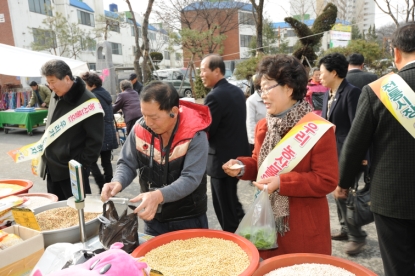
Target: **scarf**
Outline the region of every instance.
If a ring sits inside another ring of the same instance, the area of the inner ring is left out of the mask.
[[[266,115],[267,127],[268,128],[263,142],[261,146],[258,161],[258,169],[267,156],[286,134],[297,124],[299,120],[313,110],[306,101],[302,100],[289,109],[284,116],[280,117],[273,116],[269,114]],[[287,196],[282,196],[275,190],[269,197],[273,211],[275,221],[278,233],[282,235],[289,230],[288,220],[289,214],[289,200]]]

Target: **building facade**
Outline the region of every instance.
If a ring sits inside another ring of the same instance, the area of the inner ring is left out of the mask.
[[[0,14],[4,14],[4,22],[0,22],[0,43],[31,50],[35,41],[40,45],[49,38],[55,40],[54,49],[42,51],[53,54],[73,58],[87,62],[91,70],[96,69],[96,43],[104,39],[103,28],[108,20],[120,22],[108,25],[107,40],[111,43],[114,66],[133,67],[135,44],[135,34],[133,28],[132,21],[128,19],[128,12],[123,13],[123,18],[117,20],[118,13],[116,5],[112,4],[111,8],[103,6],[103,1],[97,0],[1,0],[0,4]],[[149,25],[148,30],[151,51],[162,52],[164,59],[158,64],[160,68],[182,67],[182,52],[179,46],[169,45],[168,33],[157,26]],[[68,26],[73,23],[82,31],[83,37],[77,46],[78,51],[69,51],[67,46],[60,45],[59,36],[42,22],[46,19],[55,17],[59,14],[68,21]],[[24,78],[5,76],[0,76],[0,84],[5,83],[26,84]],[[142,43],[141,31],[142,15],[134,14],[140,28],[139,43]]]

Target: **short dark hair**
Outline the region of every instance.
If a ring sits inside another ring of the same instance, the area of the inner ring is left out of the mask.
[[[319,66],[324,65],[324,66],[329,72],[336,71],[337,74],[339,78],[343,79],[346,77],[348,69],[348,64],[349,64],[346,58],[343,54],[337,53],[333,53],[327,55],[320,59],[319,64]]]
[[[260,62],[258,66],[258,78],[256,78],[255,83],[256,87],[258,87],[262,77],[276,80],[282,86],[286,85],[294,90],[291,97],[294,100],[302,100],[305,96],[307,91],[307,87],[308,81],[307,74],[305,69],[298,59],[292,56],[281,54],[270,56],[265,56]]]
[[[392,42],[393,47],[396,48],[405,53],[411,53],[415,52],[415,22],[411,22],[401,26],[393,33]]]
[[[129,77],[130,82],[131,81],[137,78],[137,74],[133,73],[131,73]]]
[[[54,59],[56,60],[51,60],[45,63],[41,68],[41,74],[44,76],[54,76],[60,80],[62,80],[65,76],[69,76],[70,80],[74,80],[70,67],[63,61],[62,60]]]
[[[131,81],[127,80],[122,80],[120,83],[120,87],[123,92],[126,89],[131,88],[132,90],[132,85]]]
[[[204,59],[209,57],[209,69],[212,71],[216,69],[217,68],[219,68],[222,75],[225,75],[226,70],[225,65],[225,64],[222,57],[220,55],[214,54],[209,54],[204,57]]]
[[[30,82],[29,86],[34,87],[32,86],[37,86],[38,85],[36,81],[31,81],[33,82]]]
[[[81,79],[89,86],[91,87],[95,85],[98,88],[102,86],[102,79],[95,73],[90,72],[86,72],[81,75]]]
[[[351,54],[348,58],[348,60],[349,64],[354,65],[362,65],[364,62],[364,56],[362,54],[358,53],[355,53]]]
[[[158,103],[160,110],[169,111],[175,106],[179,107],[179,96],[177,91],[171,83],[160,81],[153,81],[146,85],[143,89],[140,94],[140,100],[144,102],[149,102],[154,101]]]

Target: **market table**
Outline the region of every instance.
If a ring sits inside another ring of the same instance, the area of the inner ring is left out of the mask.
[[[48,111],[47,109],[39,109],[32,112],[16,112],[13,110],[0,111],[0,127],[4,128],[6,135],[9,129],[20,129],[18,130],[26,129],[28,134],[32,136],[32,130],[39,126],[44,125],[44,119],[47,117]]]

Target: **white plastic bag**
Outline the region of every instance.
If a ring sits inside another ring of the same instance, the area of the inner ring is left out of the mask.
[[[235,233],[249,240],[260,250],[274,249],[278,247],[277,242],[277,235],[275,223],[272,209],[267,190],[267,185],[265,185],[264,188],[258,195],[250,207],[242,220],[239,225]]]

